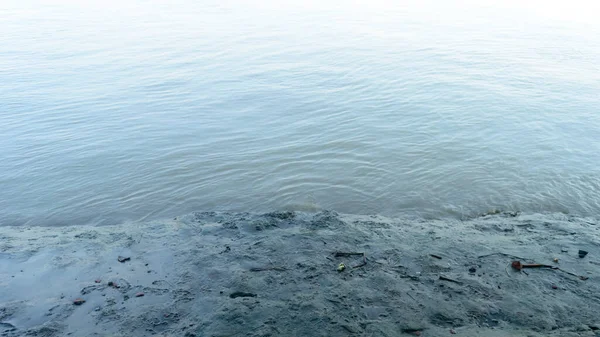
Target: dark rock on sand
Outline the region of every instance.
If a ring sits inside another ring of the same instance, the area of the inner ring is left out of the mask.
[[[246,297],[257,297],[257,294],[245,292],[241,292],[237,291],[238,292],[234,292],[228,296],[231,298]]]

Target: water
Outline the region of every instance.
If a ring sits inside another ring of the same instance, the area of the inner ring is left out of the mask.
[[[510,2],[495,6],[466,2],[450,5],[445,2],[328,2],[160,1],[125,0],[96,2],[4,0],[0,10],[0,225],[106,224],[174,216],[197,210],[266,211],[277,209],[305,210],[332,209],[347,213],[413,214],[426,217],[465,217],[496,209],[532,212],[566,212],[582,215],[600,215],[600,27],[592,4],[528,2],[527,6]]]

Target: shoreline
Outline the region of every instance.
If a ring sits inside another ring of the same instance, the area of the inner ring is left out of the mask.
[[[203,212],[191,214],[169,220],[125,224],[116,226],[3,227],[0,231],[0,337],[30,336],[363,336],[600,336],[600,228],[595,220],[560,214],[492,214],[469,220],[445,219],[440,220],[341,214],[329,210],[314,214],[295,212],[276,212],[264,214]],[[509,267],[515,258],[524,263],[537,263],[558,266],[572,275],[548,268],[527,270],[528,275]],[[590,253],[584,258],[577,257],[580,249]],[[78,305],[73,303],[77,298],[86,301]],[[365,253],[360,256],[336,253]],[[337,270],[341,263],[346,267],[342,272]],[[118,256],[130,259],[119,263]]]

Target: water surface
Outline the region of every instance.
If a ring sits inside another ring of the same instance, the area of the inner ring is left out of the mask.
[[[538,6],[508,3],[498,7],[465,1],[450,5],[443,2],[336,2],[160,1],[125,0],[90,3],[64,0],[53,2],[7,0],[0,7],[0,224],[52,225],[86,223],[105,224],[172,216],[198,210],[260,211],[279,209],[307,210],[332,209],[347,213],[413,214],[428,217],[465,217],[496,209],[536,212],[567,212],[582,215],[600,215],[600,24],[595,21],[593,8],[566,4]]]

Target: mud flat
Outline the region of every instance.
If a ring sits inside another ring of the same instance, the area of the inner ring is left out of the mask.
[[[169,220],[102,227],[77,226],[55,227],[0,227],[0,336],[188,336],[586,336],[600,336],[600,228],[596,219],[574,217],[562,214],[492,214],[469,220],[432,220],[349,215],[327,211],[319,213],[279,212],[264,214],[232,213],[195,213]],[[515,259],[526,265],[536,263],[560,268],[526,268],[520,271],[510,267]],[[579,249],[589,252],[584,258],[579,257]]]

